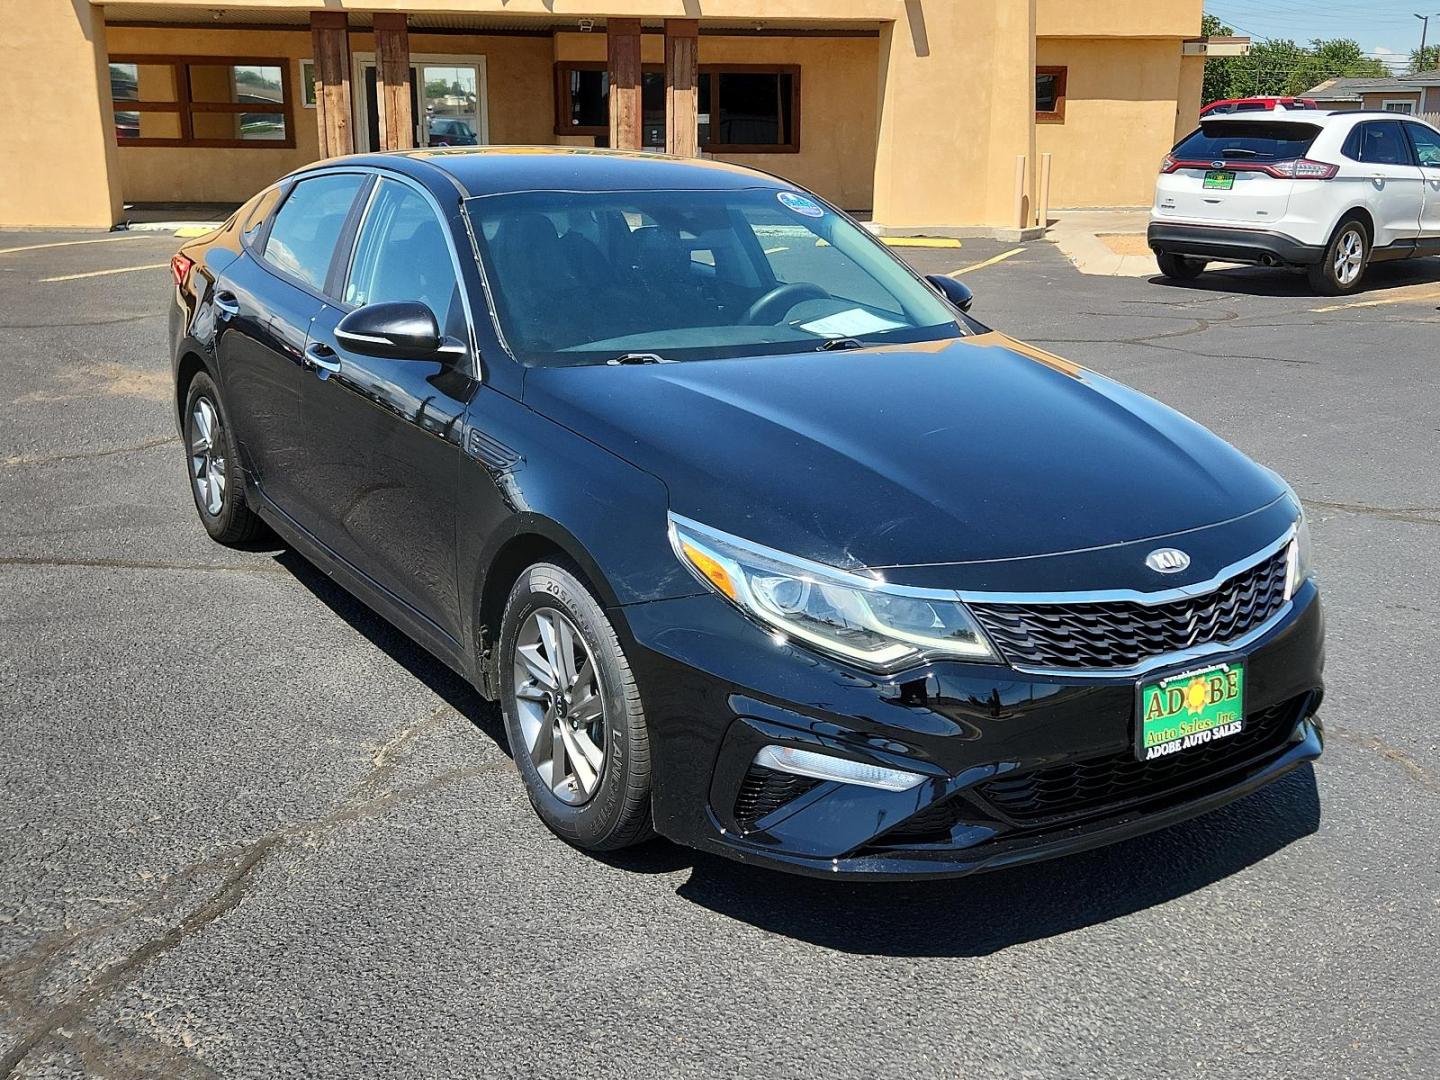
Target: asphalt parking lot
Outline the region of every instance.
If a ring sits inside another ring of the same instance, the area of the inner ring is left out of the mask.
[[[756,871],[658,843],[601,862],[552,839],[531,812],[504,748],[497,714],[423,652],[286,550],[231,551],[211,544],[195,518],[171,413],[165,333],[170,235],[0,232],[0,1077],[489,1076],[1440,1077],[1440,659],[1435,624],[1440,612],[1440,260],[1381,266],[1361,296],[1319,301],[1295,278],[1269,271],[1218,271],[1192,284],[1080,276],[1050,244],[1011,246],[968,240],[961,249],[899,249],[926,271],[966,269],[982,321],[1158,395],[1288,477],[1309,507],[1329,622],[1327,753],[1320,763],[1226,809],[1156,835],[1045,865],[925,886],[832,884]]]

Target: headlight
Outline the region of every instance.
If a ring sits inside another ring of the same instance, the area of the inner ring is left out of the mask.
[[[996,655],[978,625],[955,594],[888,585],[881,577],[844,571],[756,545],[673,514],[670,518],[671,541],[679,559],[701,580],[753,618],[777,632],[871,670],[888,673],[926,658],[948,658],[972,661],[995,661]]]
[[[1302,508],[1296,527],[1296,534],[1290,545],[1289,568],[1286,590],[1287,598],[1292,597],[1306,580],[1313,575],[1311,541],[1308,523]]]

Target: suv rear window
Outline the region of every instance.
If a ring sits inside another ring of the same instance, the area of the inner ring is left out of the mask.
[[[1268,121],[1226,121],[1202,122],[1200,129],[1182,140],[1172,152],[1176,158],[1195,161],[1236,160],[1253,160],[1259,162],[1284,161],[1304,157],[1321,130],[1318,125]]]

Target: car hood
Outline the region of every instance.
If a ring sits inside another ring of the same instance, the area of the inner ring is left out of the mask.
[[[1285,491],[1281,480],[1202,427],[1150,397],[997,332],[940,342],[849,351],[643,365],[530,368],[525,379],[525,404],[658,477],[669,488],[672,511],[762,544],[833,566],[890,567],[1012,559],[1123,544],[1229,521],[1273,502]]]

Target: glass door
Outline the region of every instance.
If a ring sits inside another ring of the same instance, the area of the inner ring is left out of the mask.
[[[463,58],[414,57],[410,69],[410,94],[415,146],[473,146],[487,142],[487,119],[485,107],[485,69],[483,57]],[[357,151],[373,150],[380,146],[376,61],[372,56],[357,57],[356,67],[361,90],[357,104]]]
[[[479,98],[480,78],[477,64],[439,64],[427,63],[419,65],[420,89],[423,114],[417,114],[420,129],[416,143],[423,146],[473,146],[480,142]]]

